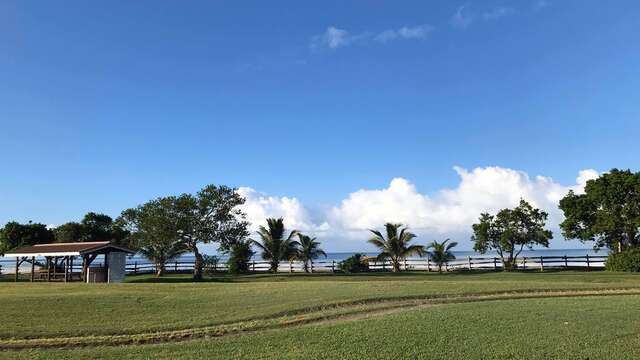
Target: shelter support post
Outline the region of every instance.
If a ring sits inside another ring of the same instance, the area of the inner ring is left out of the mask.
[[[30,278],[31,282],[34,282],[35,270],[35,258],[36,257],[32,256],[31,261],[31,271]]]

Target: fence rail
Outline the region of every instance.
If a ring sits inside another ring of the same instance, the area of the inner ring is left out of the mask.
[[[517,259],[516,268],[523,270],[568,269],[582,269],[587,270],[604,268],[607,256],[584,255],[586,256],[553,256],[521,257]],[[464,257],[449,262],[443,265],[442,271],[502,270],[503,266],[500,257]],[[400,266],[402,270],[419,271],[438,271],[437,265],[429,259],[417,258],[402,260]],[[149,262],[136,261],[127,263],[126,268],[127,274],[137,274],[156,273],[158,269],[156,265]],[[194,261],[174,261],[165,263],[165,273],[185,273],[194,271]],[[335,260],[319,260],[312,263],[310,267],[312,272],[337,272],[339,262]],[[304,264],[298,260],[293,262],[281,262],[277,272],[289,273],[304,272]],[[268,261],[253,261],[248,264],[251,273],[269,272],[270,265]],[[389,261],[377,261],[369,259],[369,271],[390,271],[392,267]],[[224,272],[228,270],[226,263],[221,262],[205,269],[205,271],[216,272]]]

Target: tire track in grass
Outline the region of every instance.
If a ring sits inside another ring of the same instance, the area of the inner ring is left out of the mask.
[[[386,315],[410,309],[443,304],[456,304],[473,302],[547,298],[640,295],[640,288],[618,288],[616,289],[579,290],[560,290],[505,292],[414,298],[381,299],[330,305],[322,307],[314,307],[305,312],[300,310],[272,317],[237,322],[226,324],[182,329],[117,335],[98,335],[16,339],[0,339],[0,350],[16,350],[42,348],[67,348],[160,343],[184,341],[201,338],[226,336],[307,325],[313,325],[351,321],[374,316]]]

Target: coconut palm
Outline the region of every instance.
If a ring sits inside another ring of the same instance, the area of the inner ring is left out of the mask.
[[[442,266],[450,261],[456,258],[450,250],[459,244],[456,242],[447,243],[451,240],[447,239],[440,243],[436,241],[432,241],[427,247],[428,251],[427,253],[430,259],[435,262],[438,267],[439,273],[442,273]]]
[[[303,261],[304,271],[308,273],[308,272],[312,271],[312,261],[317,258],[321,256],[327,257],[327,254],[319,247],[320,243],[316,239],[304,234],[298,233],[299,242],[300,246],[298,250],[297,258],[302,261]]]
[[[425,253],[425,248],[421,245],[408,245],[417,235],[407,231],[407,227],[402,227],[402,224],[385,223],[386,237],[380,232],[376,230],[370,230],[375,236],[367,241],[380,249],[381,253],[377,256],[377,260],[384,261],[388,259],[391,263],[393,272],[400,272],[400,261],[409,256],[416,254],[422,257]]]
[[[261,225],[257,234],[262,238],[258,241],[253,240],[253,242],[262,252],[262,259],[270,261],[270,272],[277,272],[280,261],[285,261],[296,257],[299,244],[294,238],[298,232],[297,230],[292,230],[285,239],[285,227],[282,218],[275,219],[273,218],[267,218],[268,229]]]

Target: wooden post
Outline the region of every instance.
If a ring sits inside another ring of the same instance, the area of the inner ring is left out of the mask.
[[[587,253],[586,257],[587,269],[588,272],[590,269],[590,264],[589,255]]]
[[[427,258],[427,272],[430,272],[430,265],[431,267],[430,262],[430,258]]]
[[[332,260],[332,272],[335,272],[335,260]]]
[[[76,257],[72,256],[70,258],[70,279],[72,282],[73,278],[73,274],[74,260],[75,258]]]
[[[313,262],[311,259],[310,261],[310,270],[312,274],[314,270],[313,264]]]
[[[293,271],[293,265],[292,267],[293,262],[291,261],[289,261],[289,266],[290,264],[289,269],[291,274]]]
[[[63,270],[64,268],[64,282],[66,283],[68,280],[68,269],[69,271],[68,265],[69,265],[68,261],[68,257],[66,255],[64,258],[63,256],[64,265]]]
[[[255,261],[253,261],[252,264],[252,272],[255,272]]]
[[[527,257],[523,257],[523,270],[526,270],[526,267]]]
[[[496,272],[498,268],[497,265],[497,258],[495,257],[493,258],[494,262],[494,269]]]
[[[178,271],[178,263],[179,262],[175,261],[174,266],[174,272],[177,273]]]
[[[470,272],[472,269],[471,257],[469,255],[468,258],[468,266]]]
[[[134,275],[137,274],[137,261],[135,261],[134,264]]]
[[[567,255],[564,255],[565,269],[566,269],[568,268]]]
[[[402,259],[404,260],[404,269],[406,272],[407,268],[407,262],[406,258]]]
[[[88,282],[88,255],[84,255],[82,259],[83,259],[82,268],[82,277],[84,283]]]
[[[540,256],[540,269],[542,273],[544,270],[544,260],[543,256]]]
[[[51,258],[49,257],[47,257],[47,282],[49,282],[51,277]]]
[[[31,282],[34,282],[35,272],[35,256],[32,256],[31,263]]]
[[[386,260],[383,260],[382,265],[383,271],[386,271]]]

